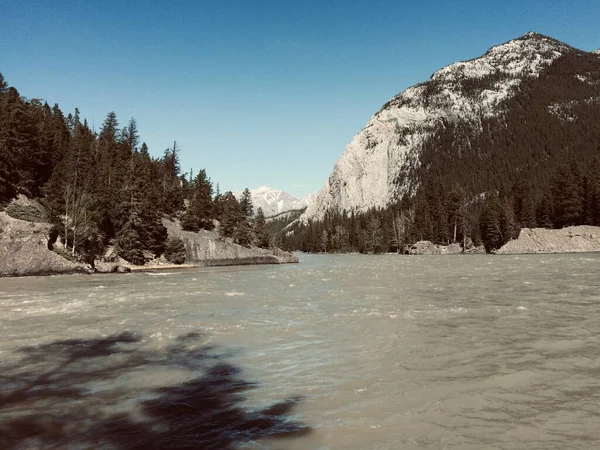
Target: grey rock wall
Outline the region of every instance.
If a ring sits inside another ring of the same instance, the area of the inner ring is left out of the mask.
[[[298,259],[294,254],[277,249],[263,249],[254,247],[249,248],[233,243],[231,239],[221,237],[217,232],[202,230],[196,233],[182,230],[179,221],[171,221],[163,218],[163,225],[167,228],[169,237],[179,237],[185,242],[187,257],[187,263],[211,266],[263,264],[297,263]]]
[[[48,249],[48,242],[50,225],[45,223],[35,223],[13,218],[4,212],[0,212],[0,277],[38,275],[46,275],[80,273],[90,273],[90,268],[85,265],[74,263],[62,257],[54,251]]]

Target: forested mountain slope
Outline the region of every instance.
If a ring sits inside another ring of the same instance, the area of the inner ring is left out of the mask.
[[[524,36],[488,50],[482,57],[448,66],[435,73],[428,81],[410,88],[396,96],[382,107],[347,147],[324,186],[299,222],[288,229],[289,246],[305,248],[324,247],[323,231],[329,236],[339,235],[341,221],[347,233],[356,226],[354,243],[349,247],[363,249],[361,232],[373,236],[369,248],[387,249],[412,240],[428,239],[442,244],[468,237],[484,241],[490,251],[518,233],[519,226],[559,227],[582,224],[600,224],[600,54],[580,50],[541,34],[529,33]],[[318,222],[317,230],[299,230]],[[306,246],[309,233],[313,236],[311,246]],[[337,248],[335,242],[328,242],[329,248]]]

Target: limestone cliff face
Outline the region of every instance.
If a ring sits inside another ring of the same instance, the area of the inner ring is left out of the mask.
[[[297,263],[298,259],[295,255],[278,249],[270,250],[258,248],[248,248],[234,243],[229,239],[222,238],[217,232],[201,230],[197,233],[182,230],[179,222],[163,219],[163,224],[168,230],[169,237],[180,237],[185,242],[188,263],[210,266],[237,265],[268,264]]]
[[[74,263],[62,257],[56,253],[48,249],[48,239],[51,225],[44,223],[35,223],[13,218],[0,211],[0,277],[36,275],[46,275],[80,273],[89,273],[90,269],[84,265]]]
[[[420,159],[429,138],[449,123],[460,122],[472,123],[475,131],[481,117],[495,117],[502,111],[501,104],[516,95],[523,80],[537,78],[541,71],[561,56],[571,51],[570,47],[551,38],[535,33],[529,33],[524,36],[492,48],[481,57],[468,61],[454,63],[434,73],[428,81],[411,87],[394,97],[377,112],[347,146],[342,156],[336,163],[330,176],[300,220],[322,219],[327,210],[363,211],[373,207],[385,207],[406,193],[415,192],[417,181],[411,175],[420,165]],[[480,86],[475,90],[469,86]]]
[[[551,253],[600,252],[600,227],[590,226],[574,226],[557,230],[538,228],[533,229],[525,228],[521,230],[518,239],[510,241],[498,250],[497,254]]]

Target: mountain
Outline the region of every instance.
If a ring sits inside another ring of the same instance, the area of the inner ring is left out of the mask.
[[[259,207],[262,208],[266,217],[274,216],[286,211],[306,208],[312,201],[316,194],[312,193],[306,195],[301,198],[295,197],[283,191],[270,188],[266,186],[262,186],[256,189],[250,190],[255,214]],[[232,192],[238,199],[241,197],[242,191]]]
[[[329,210],[364,212],[373,207],[385,207],[400,201],[402,197],[416,199],[435,190],[447,192],[455,187],[466,194],[471,203],[492,190],[510,190],[521,179],[531,183],[537,207],[552,172],[558,164],[570,158],[583,168],[597,153],[600,140],[600,53],[582,51],[542,34],[530,32],[521,37],[491,48],[479,58],[452,64],[436,72],[426,82],[410,87],[387,102],[350,142],[324,185],[301,218],[304,224],[310,219],[322,219]]]

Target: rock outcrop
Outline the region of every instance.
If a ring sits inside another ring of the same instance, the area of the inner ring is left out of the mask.
[[[552,229],[536,228],[532,229],[528,228],[524,228],[521,230],[518,238],[507,243],[496,252],[496,254],[517,254],[540,253],[567,253],[590,252],[600,252],[600,227],[582,225],[563,228],[558,230]]]
[[[0,277],[87,273],[91,273],[91,268],[86,265],[72,262],[48,248],[49,234],[51,225],[46,223],[37,223],[13,218],[4,212],[0,212]]]
[[[169,237],[179,237],[185,242],[188,263],[197,265],[210,266],[244,265],[267,264],[298,263],[298,258],[294,255],[276,248],[272,250],[263,249],[254,247],[248,248],[234,243],[229,239],[221,237],[217,232],[202,230],[196,233],[182,230],[179,221],[171,221],[163,218],[163,224],[167,229]]]
[[[472,241],[469,239],[466,244],[466,248],[463,253],[463,246],[458,243],[453,243],[446,246],[442,245],[437,245],[429,241],[419,241],[405,249],[405,253],[413,255],[452,255],[464,253],[485,253],[485,249],[481,246],[477,247],[473,245]]]
[[[130,264],[115,255],[115,258],[103,258],[95,262],[95,269],[85,264],[73,262],[48,247],[51,224],[32,222],[13,218],[5,212],[0,212],[0,277],[47,275],[86,273],[127,273],[131,271]],[[271,250],[244,247],[222,238],[217,232],[202,231],[198,234],[181,230],[179,222],[174,222],[164,219],[164,223],[171,237],[181,237],[186,245],[188,263],[193,265],[210,266],[297,263],[299,259],[294,255],[276,248]],[[161,268],[161,261],[147,268]],[[165,259],[162,264],[169,264]]]

